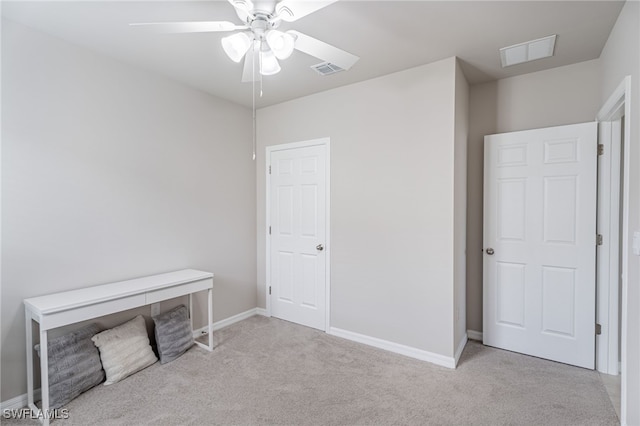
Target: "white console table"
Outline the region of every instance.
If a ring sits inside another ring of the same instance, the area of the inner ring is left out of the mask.
[[[44,425],[48,425],[49,401],[48,362],[48,353],[47,340],[48,330],[66,325],[147,305],[182,296],[189,295],[189,312],[192,317],[192,295],[197,292],[208,290],[208,345],[196,341],[196,344],[210,351],[213,350],[213,316],[212,301],[213,273],[188,269],[114,283],[84,288],[25,299],[27,371],[28,391],[28,405],[35,413],[39,411],[34,402],[33,363],[34,346],[32,328],[32,321],[39,323],[40,347],[42,417],[40,417]]]

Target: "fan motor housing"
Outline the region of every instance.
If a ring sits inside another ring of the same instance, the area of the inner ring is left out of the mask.
[[[263,35],[267,31],[276,28],[277,24],[271,21],[268,15],[260,13],[256,13],[254,19],[250,23],[251,30],[255,35],[259,36]]]

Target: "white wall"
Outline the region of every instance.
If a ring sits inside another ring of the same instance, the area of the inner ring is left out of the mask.
[[[589,61],[501,80],[497,81],[497,119],[496,123],[497,131],[501,133],[513,131],[575,123],[586,121],[593,121],[599,105],[597,83],[599,76],[599,67],[598,60]]]
[[[454,162],[455,166],[454,175],[454,271],[454,345],[454,351],[460,348],[466,336],[466,236],[467,206],[467,155],[469,111],[469,86],[458,62],[456,65],[455,108]]]
[[[258,110],[257,214],[258,224],[258,304],[265,307],[265,173],[263,156],[266,146],[325,137],[331,138],[331,326],[449,357],[453,357],[454,277],[454,160],[455,57],[445,60]]]
[[[600,105],[604,103],[625,77],[630,74],[632,91],[630,100],[631,114],[624,118],[630,121],[630,136],[631,146],[629,152],[625,153],[630,161],[630,169],[629,232],[640,231],[640,3],[636,1],[627,1],[620,14],[601,55],[602,76]],[[626,402],[627,412],[622,414],[628,425],[640,425],[640,257],[633,255],[631,249],[632,233],[629,237],[628,278],[628,291],[627,310],[629,327],[626,334],[627,346],[626,354],[627,360],[627,398]]]
[[[600,106],[600,64],[598,59],[571,65],[504,79],[470,87],[470,107],[467,181],[468,185],[467,250],[467,329],[482,332],[482,272],[483,186],[484,136],[491,134],[593,121]]]
[[[468,212],[467,216],[466,287],[466,313],[467,329],[482,333],[483,283],[483,181],[484,135],[496,134],[497,104],[496,81],[484,84],[470,86],[469,105],[469,123],[467,177],[467,204]]]
[[[185,268],[214,271],[214,319],[219,320],[255,307],[255,170],[251,155],[251,111],[157,76],[125,65],[5,20],[2,26],[2,231],[2,383],[0,400],[4,401],[26,392],[25,341],[23,298]],[[100,320],[104,326],[114,325],[133,316],[134,312]]]

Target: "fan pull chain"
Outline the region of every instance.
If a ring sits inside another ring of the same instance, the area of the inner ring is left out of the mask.
[[[260,80],[260,98],[264,97],[263,96],[263,77],[261,71],[259,76]],[[262,70],[262,55],[258,54],[260,67],[260,70]],[[262,50],[262,47],[261,48]]]
[[[253,133],[253,151],[252,158],[254,162],[256,159],[256,140],[257,136],[256,129],[256,113],[255,90],[255,71],[256,65],[255,56],[256,58],[255,42],[253,46],[252,71],[252,111]]]
[[[252,98],[253,98],[252,118],[253,124],[253,145],[252,160],[256,161],[256,140],[257,136],[256,127],[256,117],[255,96],[255,82],[252,84],[254,85],[253,94]]]

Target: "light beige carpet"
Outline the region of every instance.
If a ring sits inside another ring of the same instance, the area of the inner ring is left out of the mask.
[[[209,424],[238,425],[574,425],[616,425],[618,419],[597,372],[486,347],[476,342],[468,342],[457,369],[452,370],[355,343],[314,330],[275,319],[253,317],[215,333],[218,345],[212,354],[195,347],[177,360],[165,365],[156,364],[114,385],[95,387],[68,404],[69,419],[53,421],[53,425],[205,425]],[[34,421],[6,422],[2,424],[38,424]]]

